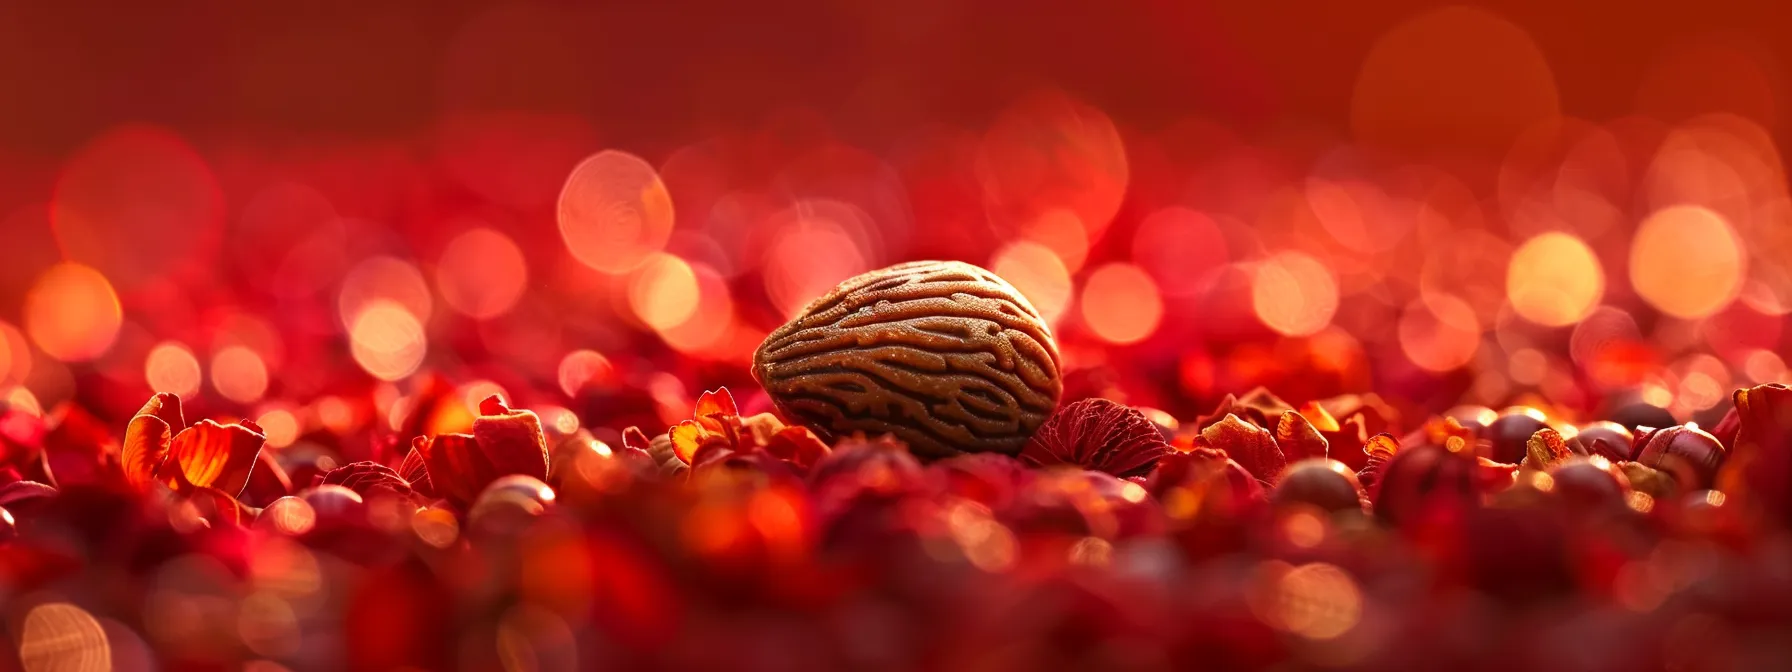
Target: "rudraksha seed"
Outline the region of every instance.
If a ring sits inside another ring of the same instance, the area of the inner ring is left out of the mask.
[[[753,372],[783,415],[833,439],[861,431],[868,435],[893,434],[923,458],[937,458],[978,451],[1016,455],[1054,409],[1062,393],[1058,347],[1041,314],[1011,285],[987,270],[961,262],[922,261],[901,264],[851,278],[806,307],[797,318],[770,334],[755,354]]]

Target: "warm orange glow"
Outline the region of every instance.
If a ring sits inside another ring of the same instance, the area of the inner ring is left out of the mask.
[[[1402,313],[1398,328],[1400,344],[1403,352],[1419,367],[1430,371],[1441,372],[1453,370],[1470,362],[1478,350],[1481,336],[1481,328],[1472,308],[1466,303],[1452,295],[1438,294],[1410,302]]]
[[[266,445],[273,448],[283,448],[293,443],[301,433],[301,427],[298,419],[292,411],[283,407],[276,407],[263,410],[256,418],[256,423],[261,427],[266,438]]]
[[[338,295],[338,314],[344,327],[350,327],[358,316],[374,301],[385,301],[395,303],[420,323],[427,322],[433,312],[433,301],[430,290],[421,272],[410,262],[390,256],[376,256],[361,261],[343,279]]]
[[[1337,283],[1331,271],[1321,262],[1305,254],[1291,251],[1276,254],[1264,260],[1256,266],[1252,275],[1252,304],[1257,317],[1267,326],[1279,333],[1291,336],[1304,336],[1316,333],[1328,326],[1337,309],[1339,297]]]
[[[145,364],[145,379],[153,392],[169,392],[190,398],[198,392],[202,381],[202,374],[199,362],[193,352],[181,343],[169,341],[157,345],[149,351]]]
[[[1132,253],[1133,260],[1153,275],[1166,296],[1189,296],[1197,293],[1202,277],[1229,262],[1229,248],[1219,225],[1205,213],[1182,207],[1171,207],[1154,212],[1143,220],[1134,234]]]
[[[442,252],[436,271],[437,287],[446,303],[458,312],[477,319],[489,319],[503,314],[510,310],[521,297],[527,286],[528,274],[527,262],[520,248],[506,234],[487,228],[476,228],[455,237]]]
[[[1559,327],[1575,323],[1587,316],[1603,297],[1604,278],[1601,266],[1591,249],[1577,237],[1563,232],[1550,232],[1533,237],[1518,248],[1509,261],[1506,280],[1507,299],[1520,317],[1545,326]]]
[[[699,303],[697,278],[689,264],[674,255],[654,253],[630,276],[628,284],[628,299],[630,308],[641,322],[656,330],[672,328],[690,319],[696,313]]]
[[[1088,230],[1075,213],[1064,209],[1052,209],[1022,225],[1021,237],[1043,245],[1053,251],[1070,273],[1074,273],[1082,268],[1088,256],[1090,243]]]
[[[1279,561],[1273,561],[1260,570],[1262,577],[1250,597],[1251,608],[1260,619],[1273,627],[1312,639],[1331,639],[1345,634],[1359,623],[1363,614],[1363,601],[1360,588],[1349,574],[1339,567],[1324,563],[1312,563],[1290,568]]]
[[[1053,210],[1066,210],[1087,230],[1085,241],[1097,241],[1118,210],[1130,178],[1125,146],[1112,120],[1103,111],[1058,91],[1044,91],[1018,100],[999,116],[977,149],[976,168],[990,214],[998,225],[1022,231]]]
[[[422,325],[417,318],[402,305],[388,300],[376,300],[363,308],[353,319],[349,330],[351,353],[358,364],[371,375],[383,380],[398,380],[410,375],[420,366],[427,352],[427,338]]]
[[[241,403],[255,402],[264,395],[269,384],[268,371],[262,359],[255,351],[243,346],[231,346],[218,351],[211,360],[211,378],[214,388],[225,398]]]
[[[30,345],[25,336],[18,328],[4,321],[0,321],[0,383],[22,383],[29,377],[32,367],[32,356]]]
[[[580,262],[601,272],[619,274],[633,270],[665,247],[674,222],[673,200],[652,165],[636,156],[616,150],[607,150],[587,158],[576,167],[568,178],[559,196],[557,221],[561,236],[571,254]]]
[[[50,214],[56,237],[67,259],[92,266],[128,291],[171,276],[190,262],[200,262],[214,248],[225,213],[217,179],[203,157],[179,135],[163,127],[127,123],[104,132],[71,156],[56,180]]]
[[[851,234],[840,224],[827,217],[799,212],[793,221],[780,228],[766,253],[762,266],[766,291],[773,304],[785,317],[794,317],[811,301],[829,291],[840,282],[871,269],[862,250]]]
[[[1363,62],[1354,88],[1350,122],[1359,139],[1372,143],[1421,153],[1455,148],[1492,153],[1499,152],[1528,125],[1559,115],[1560,102],[1553,71],[1541,49],[1522,28],[1483,9],[1455,6],[1430,11],[1393,27],[1376,42]]]
[[[64,263],[52,267],[41,274],[26,296],[23,311],[25,329],[34,343],[49,356],[64,361],[84,361],[98,357],[111,347],[122,324],[122,312],[118,297],[105,277],[92,268],[78,264]]]
[[[697,295],[696,307],[689,318],[670,327],[656,330],[660,337],[676,351],[696,356],[715,352],[731,338],[736,320],[734,302],[727,282],[712,268],[704,264],[690,264],[696,285]]]
[[[19,636],[18,653],[23,670],[34,671],[105,672],[112,669],[112,654],[104,628],[90,613],[73,604],[63,603],[49,603],[34,607],[25,615]]]
[[[592,350],[579,350],[567,354],[558,366],[557,377],[560,388],[567,396],[577,396],[579,392],[589,386],[603,387],[614,383],[616,374],[610,361],[600,353]]]
[[[1745,257],[1729,224],[1716,212],[1697,206],[1675,206],[1656,212],[1641,223],[1632,241],[1629,265],[1630,281],[1638,295],[1663,312],[1680,318],[1695,319],[1711,315],[1727,306],[1736,298],[1745,277]]]
[[[1085,323],[1096,336],[1115,344],[1129,344],[1143,340],[1155,332],[1163,317],[1164,306],[1154,281],[1138,266],[1125,263],[1111,263],[1095,269],[1085,282],[1080,303],[1081,314]]]
[[[1054,251],[1043,244],[1027,240],[1018,240],[1003,246],[990,260],[990,270],[1010,283],[1036,308],[1048,323],[1055,324],[1061,319],[1069,305],[1072,290],[1070,274],[1066,266]]]

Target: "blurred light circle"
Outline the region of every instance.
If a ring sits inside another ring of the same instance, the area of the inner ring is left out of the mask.
[[[264,408],[254,420],[262,429],[268,446],[274,448],[282,448],[292,444],[300,435],[302,431],[298,417],[289,409],[284,407]]]
[[[793,318],[810,302],[831,290],[839,283],[870,269],[863,253],[851,234],[831,218],[798,213],[797,217],[778,229],[765,254],[762,269],[767,294],[774,306],[787,318]]]
[[[1742,371],[1751,383],[1760,384],[1779,382],[1785,382],[1788,368],[1786,363],[1781,356],[1769,350],[1756,350],[1747,355],[1744,359]]]
[[[587,349],[574,351],[566,355],[558,366],[557,377],[560,388],[568,397],[577,397],[580,391],[590,386],[606,387],[615,383],[616,375],[614,367],[607,357],[596,351]]]
[[[714,352],[731,337],[736,323],[735,309],[731,292],[725,279],[714,269],[704,264],[689,264],[695,283],[697,302],[689,318],[669,327],[655,329],[659,336],[676,351],[694,356],[702,356]]]
[[[158,393],[169,392],[189,399],[198,392],[203,378],[200,365],[194,353],[186,346],[177,342],[170,341],[158,344],[151,349],[145,361],[145,378],[152,391]]]
[[[390,381],[404,378],[415,372],[427,353],[427,339],[422,323],[405,306],[393,301],[381,299],[367,304],[351,320],[349,330],[351,353],[356,362],[366,371],[377,378]]]
[[[1158,210],[1145,218],[1134,233],[1132,252],[1133,261],[1153,275],[1164,295],[1179,297],[1200,294],[1202,277],[1230,261],[1228,245],[1218,224],[1208,214],[1178,206]]]
[[[48,355],[62,361],[87,361],[99,356],[111,347],[122,324],[122,313],[118,297],[106,277],[91,267],[73,263],[61,263],[45,271],[26,295],[23,310],[25,329],[35,344]]]
[[[1556,327],[1572,324],[1586,317],[1603,296],[1604,278],[1602,269],[1592,250],[1576,236],[1560,232],[1548,232],[1529,239],[1514,252],[1508,264],[1506,283],[1507,300],[1521,317],[1540,325]]]
[[[566,181],[558,200],[558,229],[569,251],[580,262],[601,272],[619,274],[632,270],[664,248],[675,220],[671,196],[651,165],[636,156],[616,150],[607,150],[587,158],[576,167]]]
[[[1059,91],[1047,90],[1021,98],[1002,112],[977,147],[976,172],[992,222],[1011,231],[1024,227],[1052,210],[1067,210],[1086,229],[1085,241],[1096,241],[1118,211],[1130,177],[1124,144],[1112,120],[1102,111]]]
[[[1090,242],[1088,232],[1075,213],[1064,209],[1052,209],[1023,225],[1021,234],[1023,238],[1042,244],[1056,253],[1069,272],[1074,273],[1081,269],[1088,256]]]
[[[1040,313],[1049,324],[1057,324],[1069,306],[1072,290],[1070,274],[1065,265],[1053,250],[1040,243],[1028,240],[1018,240],[1005,245],[996,252],[990,263],[990,270],[1016,288]]]
[[[1639,296],[1664,313],[1686,319],[1702,318],[1722,310],[1736,298],[1745,277],[1745,255],[1728,223],[1717,213],[1699,206],[1675,206],[1658,211],[1642,222],[1632,240],[1629,262],[1631,284]]]
[[[1401,242],[1415,223],[1415,218],[1389,212],[1388,196],[1373,184],[1358,180],[1334,180],[1310,178],[1305,181],[1304,194],[1308,206],[1319,223],[1332,238],[1353,252],[1376,253],[1386,251]]]
[[[475,319],[488,319],[505,313],[513,307],[526,289],[528,274],[527,262],[521,249],[506,234],[487,228],[476,228],[461,234],[449,242],[438,261],[436,272],[437,287],[446,303],[459,312]]]
[[[1527,125],[1559,115],[1559,96],[1551,67],[1539,46],[1522,28],[1484,9],[1454,6],[1433,10],[1401,23],[1380,37],[1365,57],[1353,88],[1350,123],[1358,138],[1377,145],[1425,153],[1453,149],[1498,156]]]
[[[338,313],[344,327],[350,327],[372,302],[383,301],[394,303],[401,307],[419,323],[427,322],[433,311],[433,301],[429,287],[421,271],[409,261],[389,256],[374,256],[361,261],[344,277],[338,295]]]
[[[1254,266],[1251,282],[1252,307],[1259,320],[1274,331],[1289,336],[1307,336],[1318,332],[1329,325],[1338,307],[1338,285],[1331,271],[1323,263],[1303,253],[1287,251],[1273,255]]]
[[[699,307],[699,289],[696,275],[689,264],[675,256],[656,252],[631,274],[628,283],[628,299],[630,308],[639,320],[656,331],[671,328],[693,318]]]
[[[217,181],[203,158],[179,136],[163,127],[124,124],[94,139],[71,157],[55,181],[50,220],[68,259],[97,268],[128,289],[163,277],[191,259],[207,254],[215,247],[224,216],[222,196]]]
[[[255,351],[243,346],[229,346],[218,351],[213,357],[211,363],[211,379],[214,387],[223,397],[239,403],[250,403],[258,400],[265,394],[269,381],[268,371],[263,360]]]
[[[1402,350],[1414,364],[1429,371],[1444,372],[1456,369],[1472,361],[1479,348],[1481,337],[1481,327],[1472,307],[1462,300],[1447,294],[1436,294],[1410,302],[1402,312],[1398,327],[1399,340]]]
[[[1142,341],[1156,331],[1163,317],[1164,306],[1154,281],[1138,266],[1127,263],[1110,263],[1094,270],[1086,280],[1079,305],[1084,322],[1096,336],[1111,343],[1124,345]]]
[[[112,669],[111,651],[104,628],[93,615],[77,606],[66,603],[50,603],[36,606],[26,614],[19,634],[18,653],[21,666],[28,672],[105,672]]]

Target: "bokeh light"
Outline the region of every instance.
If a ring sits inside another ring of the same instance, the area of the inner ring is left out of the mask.
[[[370,374],[382,380],[397,380],[407,377],[421,365],[427,353],[428,341],[423,326],[414,315],[401,304],[386,300],[375,300],[363,306],[350,322],[349,331],[351,353],[357,363]]]
[[[1546,326],[1558,327],[1575,323],[1586,316],[1604,296],[1604,277],[1602,267],[1591,249],[1577,237],[1563,232],[1549,232],[1532,238],[1519,246],[1509,261],[1506,277],[1507,299],[1518,314],[1528,320]]]
[[[637,156],[616,150],[605,150],[581,161],[566,180],[558,200],[558,228],[567,248],[578,261],[601,272],[619,274],[633,270],[663,248],[671,232],[675,219],[672,198],[652,166]]]
[[[1133,260],[1153,275],[1165,295],[1179,297],[1197,294],[1203,278],[1229,262],[1230,252],[1224,234],[1217,223],[1207,214],[1184,207],[1171,207],[1154,212],[1142,220],[1134,233],[1132,252]]]
[[[202,374],[199,361],[191,349],[181,343],[172,341],[159,344],[151,349],[145,361],[145,379],[154,392],[168,392],[190,397],[198,392],[202,382]]]
[[[785,317],[794,317],[812,300],[824,294],[843,280],[872,269],[863,251],[848,230],[833,218],[803,211],[792,212],[789,221],[777,230],[762,262],[766,294]]]
[[[342,280],[337,299],[338,316],[344,327],[351,327],[372,303],[384,301],[396,304],[420,323],[427,322],[433,313],[434,301],[426,280],[415,264],[397,257],[381,255],[367,258],[355,265]]]
[[[1140,342],[1155,332],[1163,318],[1164,306],[1155,282],[1138,266],[1125,263],[1113,263],[1093,269],[1085,282],[1079,304],[1084,323],[1098,337],[1109,342],[1122,345]]]
[[[1462,367],[1472,361],[1479,348],[1481,336],[1481,328],[1473,310],[1466,302],[1448,294],[1438,294],[1410,302],[1401,313],[1398,329],[1400,346],[1409,359],[1421,368],[1436,372],[1443,372]]]
[[[507,235],[489,228],[475,228],[457,236],[447,245],[437,263],[435,278],[444,302],[460,313],[476,319],[489,319],[508,312],[523,295],[528,283],[528,265],[522,251]]]
[[[570,352],[562,360],[557,369],[557,380],[561,391],[569,397],[575,396],[588,387],[607,387],[616,383],[616,371],[609,359],[599,352],[587,349]]]
[[[75,605],[66,603],[50,603],[35,606],[25,615],[19,635],[18,651],[20,663],[28,672],[104,672],[112,669],[112,652],[104,629],[91,613]]]
[[[1316,333],[1329,325],[1338,307],[1338,286],[1332,271],[1315,258],[1300,252],[1280,252],[1259,262],[1252,271],[1251,288],[1252,305],[1258,319],[1275,331],[1290,336],[1304,336]]]
[[[1028,240],[1018,240],[1005,245],[996,252],[988,265],[991,270],[1014,286],[1039,312],[1048,323],[1055,324],[1063,317],[1070,303],[1072,290],[1070,272],[1054,250],[1040,243]]]
[[[51,357],[69,362],[90,360],[106,352],[116,339],[123,320],[119,299],[106,277],[93,268],[79,264],[65,263],[54,266],[42,274],[26,296],[23,310],[25,330],[36,345]]]
[[[252,349],[237,344],[219,350],[213,357],[210,363],[211,380],[214,388],[225,398],[240,403],[251,403],[258,400],[266,393],[269,383],[269,373],[263,358]]]
[[[223,217],[223,204],[218,182],[203,158],[177,134],[163,127],[131,124],[114,128],[91,141],[65,165],[55,184],[51,215],[57,237],[68,259],[96,268],[129,289],[169,275],[191,261],[208,261],[206,255],[216,244]]]
[[[1729,224],[1717,213],[1698,206],[1677,206],[1661,210],[1651,215],[1640,224],[1632,240],[1629,263],[1630,281],[1638,295],[1666,314],[1689,319],[1706,317],[1722,309],[1735,299],[1746,276],[1745,256]]]
[[[676,256],[662,253],[651,255],[630,277],[628,283],[628,303],[636,317],[649,327],[656,330],[670,329],[690,320],[697,314],[700,299],[697,277],[689,264]]]

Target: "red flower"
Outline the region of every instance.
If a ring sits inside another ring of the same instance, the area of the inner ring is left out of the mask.
[[[128,424],[122,450],[123,470],[127,481],[141,490],[158,481],[183,494],[197,488],[213,488],[234,499],[242,492],[258,459],[265,437],[258,426],[251,422],[224,425],[204,419],[189,427],[184,424],[179,395],[164,393],[152,397]]]
[[[473,434],[446,434],[416,437],[413,444],[415,451],[421,455],[430,483],[437,494],[461,506],[469,505],[488,484],[502,476],[519,473],[543,480],[547,477],[548,459],[545,439],[539,418],[529,410],[511,410],[497,395],[480,402],[481,416],[473,422]]]

